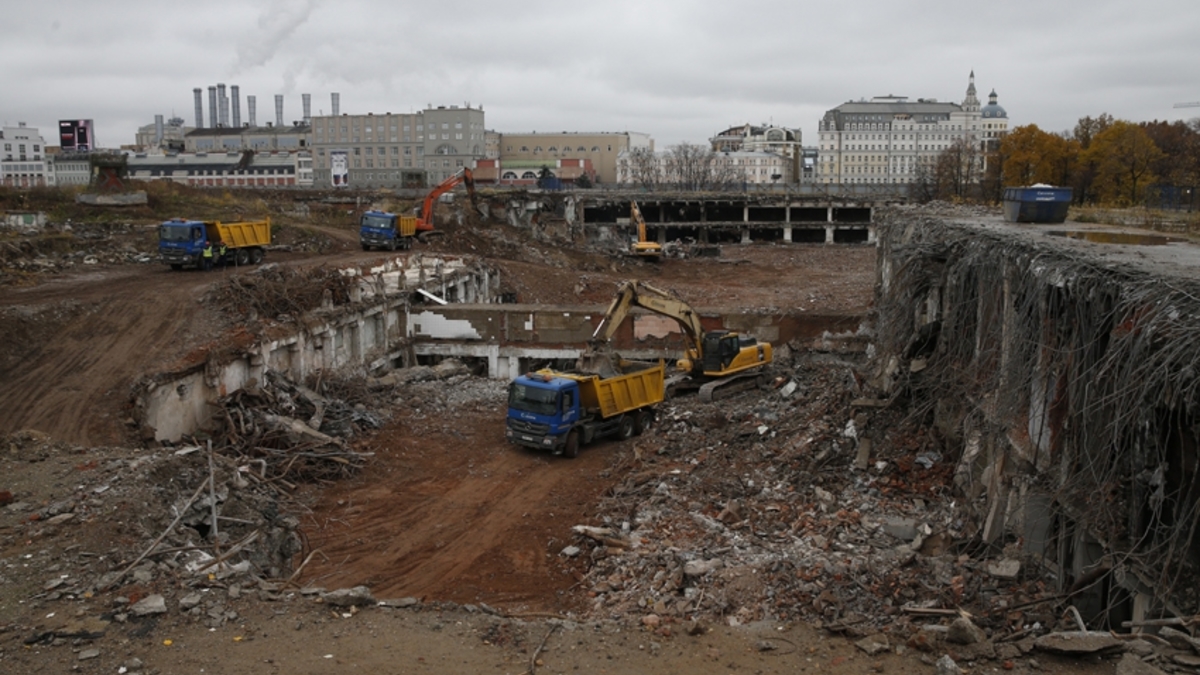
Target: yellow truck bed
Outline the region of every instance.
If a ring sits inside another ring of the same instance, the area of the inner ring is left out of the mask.
[[[660,362],[656,364],[634,364],[629,372],[605,378],[598,375],[542,371],[557,377],[563,377],[576,380],[580,386],[580,403],[583,408],[598,409],[602,418],[607,418],[664,401],[665,364]]]
[[[411,237],[416,234],[417,223],[418,219],[414,216],[398,216],[396,228],[398,236]]]
[[[223,242],[230,248],[254,247],[270,245],[271,239],[271,228],[269,219],[254,221],[245,221],[225,223],[214,221],[205,223],[206,229],[210,238]],[[214,230],[216,235],[214,239]]]

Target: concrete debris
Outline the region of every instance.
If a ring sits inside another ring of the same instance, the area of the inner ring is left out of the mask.
[[[1021,568],[1021,561],[1013,559],[1005,559],[1003,560],[988,562],[987,569],[988,574],[996,578],[1007,580],[1014,580],[1018,578]]]
[[[952,643],[962,645],[969,645],[987,641],[987,636],[985,632],[965,617],[958,617],[951,622],[945,637],[946,641]]]
[[[890,643],[886,635],[882,634],[874,634],[853,643],[860,649],[870,656],[874,656],[890,649]]]
[[[129,610],[136,616],[143,616],[155,614],[162,614],[168,612],[165,599],[162,595],[154,594],[146,597],[133,604]]]
[[[1037,649],[1051,653],[1064,655],[1077,656],[1124,649],[1124,644],[1118,639],[1106,632],[1090,631],[1073,631],[1052,633],[1039,637],[1034,641],[1034,645]]]
[[[943,655],[936,661],[935,666],[937,675],[962,675],[962,670],[952,658],[948,655]]]
[[[368,587],[364,586],[357,586],[349,589],[341,589],[321,594],[320,598],[325,603],[333,606],[340,607],[368,606],[378,604],[372,596]]]
[[[1164,626],[1159,629],[1158,635],[1169,642],[1173,648],[1194,652],[1200,655],[1200,640],[1184,632],[1168,626]]]
[[[1116,666],[1115,675],[1165,675],[1164,671],[1144,661],[1130,652],[1122,655]]]

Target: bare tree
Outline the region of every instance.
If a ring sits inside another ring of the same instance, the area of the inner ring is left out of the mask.
[[[653,191],[663,181],[663,171],[658,158],[650,147],[639,147],[631,150],[622,158],[623,172],[630,182],[648,191]]]
[[[667,181],[682,190],[696,191],[729,189],[741,183],[742,177],[732,165],[720,161],[720,155],[709,146],[681,143],[670,148],[664,158],[664,173]]]
[[[972,139],[960,138],[938,155],[934,169],[938,197],[944,199],[965,199],[975,192],[979,182],[981,165],[981,152]]]

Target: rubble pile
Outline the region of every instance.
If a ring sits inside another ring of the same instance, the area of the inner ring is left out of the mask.
[[[0,282],[11,281],[23,275],[60,272],[77,266],[145,264],[158,262],[157,244],[144,228],[139,228],[127,223],[115,224],[59,224],[16,235],[0,232],[0,276]]]
[[[349,304],[353,280],[334,267],[322,266],[300,270],[275,264],[267,264],[246,273],[230,276],[211,291],[211,301],[227,312],[250,320],[260,317],[273,319],[282,322],[299,320],[305,313],[327,306]]]
[[[278,373],[269,370],[262,385],[255,381],[218,401],[217,428],[213,434],[214,446],[223,454],[236,457],[246,478],[265,484],[276,482],[290,488],[301,482],[339,479],[351,474],[362,467],[370,455],[351,450],[345,441],[365,429],[378,429],[385,421],[382,415],[369,411],[365,402],[352,403],[291,382]],[[344,382],[337,384],[325,383],[324,389],[340,388],[345,394],[350,386]],[[359,388],[360,398],[367,399],[365,386]]]
[[[290,514],[281,490],[246,479],[244,470],[231,459],[194,445],[166,453],[146,454],[136,450],[109,448],[88,449],[67,447],[38,432],[22,430],[3,439],[8,461],[47,462],[69,456],[76,464],[67,468],[71,483],[66,492],[38,501],[12,501],[4,505],[6,539],[41,543],[38,552],[0,561],[0,583],[13,583],[34,568],[45,576],[29,599],[33,604],[84,603],[95,596],[111,599],[115,621],[166,612],[164,595],[172,595],[177,588],[258,587],[261,579],[287,579],[300,548],[297,519]],[[32,643],[53,640],[55,633],[32,635]],[[59,535],[68,535],[71,545],[63,548]],[[220,615],[219,624],[237,616]]]
[[[616,469],[628,476],[610,491],[594,524],[575,527],[578,541],[560,554],[589,556],[591,567],[584,580],[595,618],[638,616],[645,626],[670,633],[672,624],[715,619],[738,625],[760,620],[808,622],[849,637],[931,651],[948,650],[959,658],[1011,658],[1034,649],[1033,639],[1060,628],[1065,598],[1054,593],[1043,569],[1021,556],[1019,546],[983,547],[977,533],[957,515],[953,483],[957,463],[920,421],[879,403],[864,402],[852,363],[809,359],[779,376],[769,394],[753,393],[708,405],[685,397],[665,404],[655,431],[637,439],[630,460]],[[948,623],[969,616],[973,639],[959,638]]]

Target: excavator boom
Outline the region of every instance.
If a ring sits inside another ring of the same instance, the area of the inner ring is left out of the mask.
[[[469,168],[464,167],[459,171],[434,187],[425,197],[419,214],[416,228],[418,232],[426,232],[434,230],[433,221],[434,206],[439,197],[460,184],[465,184],[472,204],[476,203],[476,197],[473,174]]]
[[[634,307],[640,307],[656,314],[674,319],[679,325],[688,344],[684,357],[677,362],[678,368],[689,375],[690,385],[681,388],[698,388],[702,400],[713,400],[723,393],[735,391],[745,386],[756,384],[764,367],[773,361],[772,345],[732,331],[716,330],[705,333],[699,315],[692,307],[672,293],[642,281],[626,281],[621,283],[614,298],[594,333],[588,348],[579,358],[580,369],[597,372],[610,368],[618,359],[607,346]]]
[[[647,237],[647,227],[644,219],[636,202],[630,201],[631,219],[637,227],[638,239],[632,246],[632,251],[635,256],[650,260],[661,260],[663,253],[663,247],[657,242],[649,241]]]

